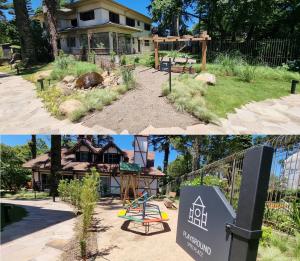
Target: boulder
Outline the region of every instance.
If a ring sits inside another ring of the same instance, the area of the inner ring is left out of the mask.
[[[41,71],[34,74],[34,79],[33,79],[36,83],[39,79],[40,80],[49,78],[52,72],[52,70],[47,70],[45,71]]]
[[[68,96],[72,94],[73,92],[72,88],[68,85],[63,82],[59,82],[57,85],[57,86],[65,96]]]
[[[75,77],[70,75],[71,76],[65,76],[63,80],[62,81],[67,84],[72,83],[77,79]]]
[[[68,116],[81,107],[82,107],[82,103],[80,101],[73,99],[63,102],[59,107],[59,112],[63,115]]]
[[[100,75],[104,78],[105,78],[109,76],[107,71],[105,71]]]
[[[75,88],[78,89],[90,89],[88,88],[94,87],[103,83],[104,80],[102,76],[99,74],[95,72],[91,72],[93,73],[88,73],[81,76],[76,80]]]
[[[215,85],[216,83],[216,76],[214,74],[206,73],[202,73],[198,75],[195,79],[199,81],[203,82],[209,85]]]

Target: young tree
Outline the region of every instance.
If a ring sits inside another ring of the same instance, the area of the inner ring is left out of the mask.
[[[51,47],[52,45],[53,56],[56,57],[58,56],[58,43],[57,45],[58,40],[57,21],[57,11],[59,6],[59,2],[56,0],[44,0],[43,3],[43,12],[46,18],[46,22],[48,29],[50,37]]]
[[[23,62],[24,61],[28,60],[30,64],[34,64],[36,61],[36,54],[35,50],[34,45],[30,23],[30,20],[28,12],[28,4],[26,0],[13,0],[15,17],[16,17],[16,23],[18,30],[20,38],[21,52]]]
[[[60,171],[61,167],[61,136],[59,135],[51,135],[51,154],[50,152],[51,160],[51,187],[50,194],[51,194],[53,198],[53,202],[55,202],[55,198],[57,194],[57,190],[58,184],[57,185],[58,179],[58,172]]]

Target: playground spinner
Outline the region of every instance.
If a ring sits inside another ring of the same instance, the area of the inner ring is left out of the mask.
[[[154,223],[160,223],[166,221],[168,221],[168,217],[167,213],[160,210],[159,206],[154,204],[150,203],[150,201],[153,197],[154,196],[148,197],[148,193],[144,193],[141,197],[128,204],[125,209],[124,209],[120,211],[119,210],[118,217],[131,221],[142,224],[145,228],[145,233],[148,234],[150,229],[150,225]]]

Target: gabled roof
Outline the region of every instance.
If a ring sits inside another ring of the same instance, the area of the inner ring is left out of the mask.
[[[200,196],[199,195],[193,204],[194,205],[200,206],[203,207],[205,206]]]
[[[87,139],[80,139],[69,151],[69,153],[73,153],[81,146],[87,146],[92,152],[97,154],[98,153],[101,151],[101,148],[96,148],[98,147],[93,146],[92,142]]]

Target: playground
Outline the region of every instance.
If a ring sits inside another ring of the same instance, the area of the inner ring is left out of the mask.
[[[96,215],[101,221],[101,233],[98,234],[98,250],[100,255],[96,260],[119,260],[121,256],[123,261],[136,260],[176,260],[192,260],[176,243],[177,217],[179,211],[167,209],[162,201],[154,200],[150,203],[159,206],[160,210],[168,214],[168,221],[161,223],[152,224],[148,234],[145,234],[145,228],[138,222],[134,222],[118,217],[118,213],[123,209],[122,201],[115,199],[106,198],[108,199],[101,199],[96,208]]]

